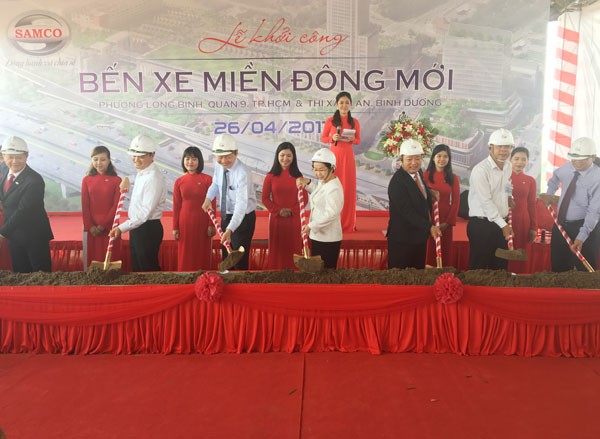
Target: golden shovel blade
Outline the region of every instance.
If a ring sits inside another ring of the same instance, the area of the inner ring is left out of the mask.
[[[511,249],[513,250],[498,248],[495,252],[495,256],[499,258],[507,260],[522,261],[526,261],[528,258],[527,254],[524,249]]]
[[[293,257],[295,266],[301,271],[305,272],[314,273],[321,272],[324,268],[324,262],[320,256],[306,257],[302,255],[294,254]]]
[[[222,272],[226,271],[234,266],[240,261],[244,254],[245,250],[243,246],[240,246],[238,250],[234,250],[230,252],[226,258],[218,264],[218,270]]]
[[[109,262],[105,261],[92,261],[89,267],[90,269],[94,268],[103,270],[107,271],[108,270],[120,270],[122,266],[122,261],[113,261]]]

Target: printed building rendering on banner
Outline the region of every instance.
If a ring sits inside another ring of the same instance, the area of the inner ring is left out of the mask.
[[[30,2],[17,0],[3,3],[2,25],[5,32],[0,48],[2,71],[0,78],[0,139],[12,134],[22,136],[30,145],[30,164],[50,181],[47,193],[48,210],[79,210],[77,203],[82,179],[90,163],[89,155],[94,145],[108,145],[120,176],[135,173],[126,151],[132,137],[144,132],[158,141],[157,160],[171,187],[180,173],[181,154],[188,145],[200,146],[206,162],[205,172],[212,174],[214,160],[209,151],[215,134],[230,133],[238,139],[241,159],[252,168],[258,193],[280,142],[291,141],[297,148],[301,172],[311,174],[310,156],[320,147],[324,121],[335,112],[335,95],[344,89],[352,95],[352,115],[361,122],[361,143],[355,147],[359,210],[387,210],[387,186],[393,172],[388,158],[380,150],[381,135],[403,112],[413,119],[428,118],[439,133],[434,141],[451,146],[455,171],[467,190],[469,170],[486,155],[488,134],[501,126],[513,130],[517,143],[531,149],[531,175],[540,174],[542,87],[549,0],[494,2],[490,0],[463,1],[433,0],[419,3],[406,0],[381,0],[271,1],[219,2],[180,0],[81,1],[61,0],[46,2],[43,9],[32,10]]]

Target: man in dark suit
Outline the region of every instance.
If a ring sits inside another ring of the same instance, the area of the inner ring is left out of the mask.
[[[428,237],[442,235],[439,227],[433,225],[430,213],[432,202],[432,195],[425,185],[421,168],[424,151],[420,143],[413,139],[407,139],[400,146],[400,159],[401,167],[395,173],[388,186],[389,208],[389,223],[387,232],[388,246],[388,268],[406,268],[411,267],[421,269],[425,267],[426,250]]]
[[[0,245],[6,245],[7,240],[13,268],[15,272],[51,271],[51,261],[49,243],[53,236],[48,217],[44,207],[44,198],[45,184],[43,178],[27,165],[28,147],[24,140],[15,136],[11,136],[4,141],[1,149],[8,172],[3,173],[0,179],[0,198],[4,211],[4,223],[0,228]]]

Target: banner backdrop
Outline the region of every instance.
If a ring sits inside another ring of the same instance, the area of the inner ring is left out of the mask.
[[[335,112],[335,96],[341,89],[352,93],[352,115],[360,120],[362,142],[355,148],[358,185],[358,209],[374,210],[387,209],[387,185],[392,173],[390,162],[379,150],[381,136],[390,122],[404,112],[413,118],[428,116],[440,133],[436,141],[451,145],[455,170],[466,188],[470,169],[486,155],[489,133],[502,126],[512,130],[518,143],[531,149],[531,175],[539,175],[543,74],[549,1],[435,0],[416,2],[409,0],[265,0],[227,1],[157,0],[99,1],[61,0],[42,2],[2,1],[0,136],[20,135],[30,144],[30,165],[62,186],[65,194],[77,192],[89,164],[91,147],[101,143],[109,147],[121,176],[135,172],[125,151],[136,134],[147,133],[160,143],[157,160],[171,187],[181,172],[181,153],[188,145],[200,146],[206,161],[205,172],[212,174],[214,161],[209,150],[216,133],[232,133],[240,143],[240,157],[254,172],[257,192],[273,162],[276,145],[288,140],[297,147],[301,171],[311,175],[310,156],[321,146],[320,135],[325,120]]]

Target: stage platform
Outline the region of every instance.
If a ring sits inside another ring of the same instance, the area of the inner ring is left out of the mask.
[[[344,233],[338,268],[356,268],[387,269],[387,242],[385,237],[388,221],[388,211],[358,211],[357,216],[357,232]],[[51,244],[53,271],[83,271],[82,220],[80,212],[69,212],[67,213],[49,213],[50,220],[55,237]],[[266,268],[268,231],[268,212],[257,212],[257,223],[251,251],[250,270],[261,270]],[[444,266],[452,266],[461,271],[468,270],[469,247],[466,232],[466,221],[459,218],[454,231],[454,242],[449,261],[444,261]],[[177,263],[177,243],[172,236],[172,212],[166,212],[162,220],[165,231],[165,238],[161,246],[159,257],[163,271],[176,271]],[[527,251],[529,258],[527,265],[527,272],[550,271],[550,244],[537,242],[529,245]],[[130,271],[128,242],[125,238],[122,243],[123,271]],[[216,269],[221,259],[220,247],[216,239],[213,246],[212,269]],[[0,269],[7,269],[6,254],[0,265]]]
[[[375,354],[386,352],[453,353],[460,355],[493,355],[596,357],[600,356],[600,291],[562,288],[513,288],[464,285],[462,299],[449,305],[436,301],[434,286],[331,284],[224,284],[219,301],[200,300],[193,284],[168,285],[96,286],[32,286],[0,287],[0,353],[105,354],[154,354],[304,352],[368,352]]]

